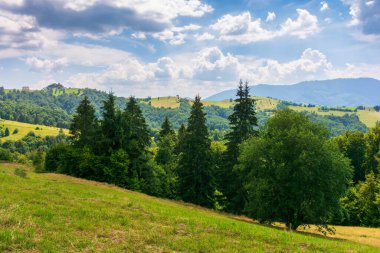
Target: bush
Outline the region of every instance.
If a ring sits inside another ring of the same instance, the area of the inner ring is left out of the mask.
[[[27,177],[27,173],[26,173],[25,169],[20,168],[16,168],[14,172],[15,175],[21,177],[21,178],[25,178]]]
[[[12,161],[12,154],[9,150],[2,148],[0,148],[0,160],[11,161]]]
[[[18,133],[19,131],[17,127],[16,130],[15,128],[12,134],[13,134],[13,135]]]

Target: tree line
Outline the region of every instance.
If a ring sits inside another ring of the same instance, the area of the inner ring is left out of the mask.
[[[211,141],[204,108],[199,96],[195,96],[186,125],[182,123],[178,131],[174,130],[168,117],[164,117],[155,142],[150,134],[149,128],[138,102],[134,97],[129,97],[123,110],[116,106],[114,94],[109,94],[102,104],[100,120],[96,115],[96,110],[86,95],[80,103],[70,125],[70,142],[57,144],[48,150],[44,159],[44,170],[48,172],[56,172],[99,181],[106,182],[159,197],[181,200],[203,206],[237,214],[245,214],[263,223],[284,222],[289,229],[296,229],[303,224],[315,224],[326,230],[329,223],[377,226],[380,221],[380,180],[378,174],[379,167],[380,125],[370,130],[368,134],[353,132],[332,139],[327,129],[320,124],[313,123],[303,114],[287,109],[277,111],[269,118],[264,126],[259,127],[254,99],[250,98],[248,84],[240,82],[232,112],[228,118],[230,128],[223,141]]]

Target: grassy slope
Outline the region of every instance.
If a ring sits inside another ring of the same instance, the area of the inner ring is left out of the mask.
[[[11,135],[6,137],[0,138],[1,141],[12,140],[19,140],[31,131],[33,131],[35,134],[43,137],[48,136],[54,136],[58,135],[60,129],[58,128],[45,126],[41,125],[37,125],[6,120],[0,120],[0,125],[4,125],[4,126],[9,128]],[[20,131],[16,134],[12,134],[14,130],[16,128]],[[64,129],[64,133],[68,134],[68,130]],[[38,126],[40,130],[35,130]]]
[[[376,252],[380,249],[347,241],[329,239],[271,228],[240,220],[236,217],[228,216],[194,206],[172,201],[159,199],[104,184],[53,174],[36,174],[31,172],[29,168],[22,165],[2,163],[0,167],[0,252],[105,252]],[[21,167],[29,170],[27,178],[22,178],[14,175],[14,169]]]

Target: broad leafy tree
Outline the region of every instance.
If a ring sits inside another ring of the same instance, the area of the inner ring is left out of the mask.
[[[353,183],[357,183],[365,180],[366,170],[365,166],[367,145],[364,133],[360,132],[347,132],[340,136],[339,136],[334,139],[338,145],[340,150],[344,155],[350,159],[352,166],[354,170],[353,177]]]
[[[280,221],[285,223],[288,228],[294,229],[303,224],[315,224],[327,227],[327,222],[333,217],[339,214],[341,209],[340,199],[344,194],[351,179],[352,173],[349,160],[342,155],[337,146],[329,140],[328,132],[324,127],[311,123],[306,116],[291,110],[287,109],[276,112],[268,122],[265,129],[260,137],[253,137],[242,144],[241,151],[237,168],[243,176],[245,187],[248,193],[248,200],[245,210],[248,215],[262,222]]]

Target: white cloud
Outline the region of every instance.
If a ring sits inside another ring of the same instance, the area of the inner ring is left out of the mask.
[[[65,58],[56,59],[56,60],[43,59],[35,57],[30,57],[25,60],[25,61],[31,71],[40,72],[54,72],[61,71],[67,64],[67,59]]]
[[[380,19],[379,15],[380,11],[380,1],[376,0],[342,0],[343,3],[350,6],[350,10],[351,20],[348,25],[351,26],[361,26],[363,34],[371,35],[380,35]]]
[[[276,14],[273,12],[268,12],[267,15],[266,22],[268,22],[272,21],[276,19]]]
[[[181,45],[185,43],[185,40],[188,36],[189,32],[191,33],[200,29],[202,27],[201,26],[193,24],[189,24],[191,25],[187,25],[180,27],[172,27],[161,32],[151,33],[150,35],[154,38],[164,42],[167,42],[172,45]]]
[[[212,40],[216,37],[215,36],[207,32],[206,32],[202,34],[196,34],[195,36],[196,40],[201,41]]]
[[[321,4],[320,11],[322,12],[328,10],[329,10],[329,6],[327,2],[325,1],[323,1],[319,4]]]
[[[235,80],[239,78],[239,71],[240,65],[237,58],[229,54],[225,55],[223,53],[219,48],[215,47],[202,49],[192,62],[193,66],[193,79],[206,80],[219,80],[228,81]]]
[[[209,95],[216,91],[226,88],[234,87],[240,78],[248,80],[252,84],[264,83],[275,84],[292,84],[300,81],[348,77],[369,77],[380,78],[379,65],[358,64],[339,67],[332,64],[323,53],[317,50],[308,48],[303,51],[299,58],[289,61],[281,62],[274,59],[261,59],[225,53],[217,47],[205,48],[197,53],[179,54],[172,57],[163,57],[152,63],[145,63],[131,57],[119,63],[111,65],[98,72],[76,74],[67,79],[64,83],[76,87],[91,87],[106,90],[113,89],[123,95],[151,96],[174,95],[179,94],[183,96],[194,96],[197,92],[204,96]]]
[[[301,9],[297,9],[297,19],[293,20],[289,18],[282,24],[280,29],[276,30],[269,30],[262,28],[261,19],[252,19],[251,14],[248,12],[233,16],[229,14],[223,16],[214,24],[209,27],[219,34],[219,38],[220,40],[237,42],[245,44],[260,41],[270,40],[278,37],[289,36],[293,36],[302,39],[304,39],[316,33],[320,30],[318,26],[318,20],[316,16],[310,14],[307,10]]]

